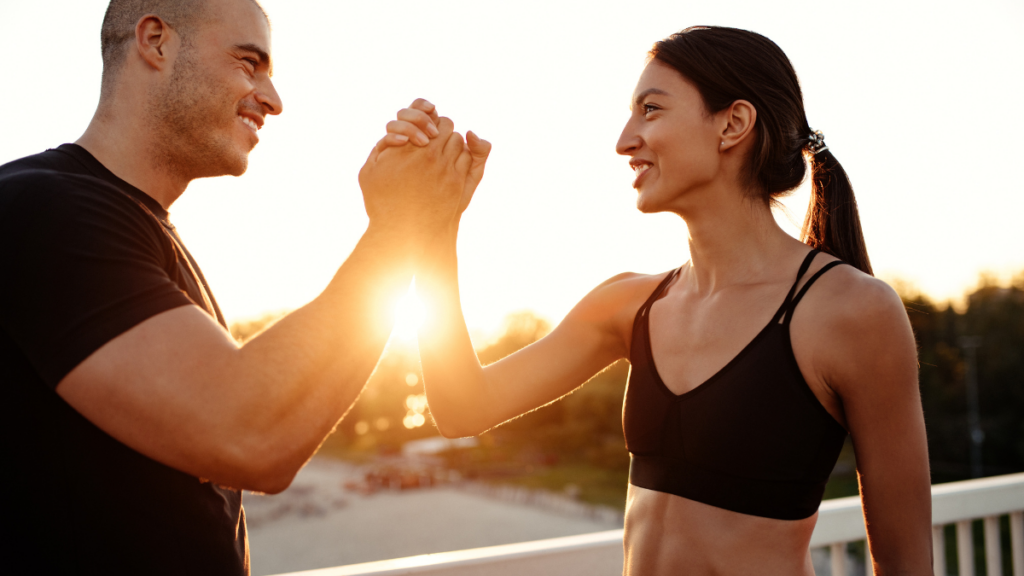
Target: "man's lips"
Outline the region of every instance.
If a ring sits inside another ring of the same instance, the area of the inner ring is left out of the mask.
[[[261,128],[262,124],[262,118],[260,118],[245,114],[240,114],[239,116],[242,121],[251,129],[256,132]]]
[[[258,131],[259,128],[256,122],[250,118],[245,116],[241,116],[242,121],[254,131]]]

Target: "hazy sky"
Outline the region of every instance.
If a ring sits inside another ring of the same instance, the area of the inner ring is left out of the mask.
[[[1021,114],[1024,5],[1018,1],[809,3],[804,1],[644,2],[546,1],[327,2],[264,0],[274,28],[275,83],[285,102],[285,114],[268,119],[246,176],[197,181],[171,210],[172,218],[205,271],[229,319],[298,306],[319,294],[367,224],[355,175],[388,119],[417,96],[428,97],[464,131],[471,128],[495,144],[487,174],[464,221],[460,243],[461,276],[468,322],[488,330],[509,310],[532,309],[556,321],[592,286],[621,271],[659,272],[687,260],[685,225],[676,216],[638,214],[626,159],[615,155],[614,144],[628,115],[629,98],[651,43],[691,24],[717,24],[753,29],[776,41],[791,58],[802,82],[810,125],[822,131],[855,185],[870,256],[880,277],[905,279],[936,298],[954,297],[975,284],[982,269],[1004,276],[1024,268],[1024,188],[1019,175],[1024,119]],[[0,52],[6,55],[0,100],[0,163],[76,139],[86,127],[98,98],[101,64],[98,38],[106,0],[0,1]],[[806,208],[806,193],[796,193],[787,204],[797,226]]]

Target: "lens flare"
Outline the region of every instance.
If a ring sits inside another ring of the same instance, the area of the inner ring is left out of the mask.
[[[399,339],[409,341],[416,341],[417,333],[426,316],[426,310],[423,304],[416,294],[415,285],[412,285],[407,293],[398,301],[395,311],[395,323],[393,336]],[[410,384],[407,376],[407,382],[410,386],[415,385],[415,381]]]

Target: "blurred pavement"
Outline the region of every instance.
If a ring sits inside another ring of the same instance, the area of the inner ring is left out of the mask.
[[[619,522],[606,522],[553,512],[536,506],[519,505],[476,494],[451,485],[402,491],[384,491],[366,495],[343,488],[346,482],[360,482],[367,469],[328,458],[316,458],[305,467],[288,490],[273,496],[245,494],[243,499],[249,532],[252,575],[260,576],[422,554],[519,542],[600,531],[622,527]]]

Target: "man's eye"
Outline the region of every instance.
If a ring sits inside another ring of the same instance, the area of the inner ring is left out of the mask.
[[[258,61],[254,59],[249,58],[245,58],[244,61],[252,65],[252,69],[254,72],[258,65]]]

